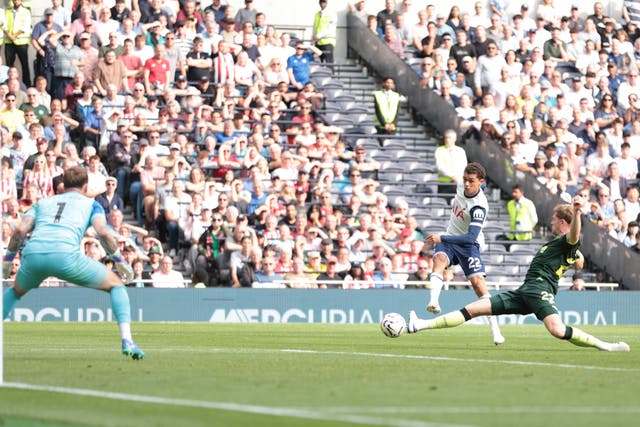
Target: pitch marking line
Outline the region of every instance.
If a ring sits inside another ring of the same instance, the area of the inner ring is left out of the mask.
[[[378,414],[394,414],[398,413],[419,414],[479,414],[483,415],[490,414],[499,414],[503,415],[516,414],[547,414],[551,413],[560,414],[578,414],[582,415],[587,414],[636,414],[640,413],[640,408],[634,407],[594,407],[590,406],[584,407],[551,406],[547,407],[542,406],[538,407],[465,407],[461,406],[441,407],[420,406],[416,407],[333,407],[332,410],[336,412]]]
[[[17,383],[2,383],[0,387],[25,390],[49,392],[123,401],[166,405],[238,412],[269,416],[298,418],[325,421],[336,421],[356,424],[398,427],[477,427],[472,425],[444,423],[435,423],[412,420],[383,418],[350,414],[337,414],[331,410],[276,407],[240,404],[224,402],[213,402],[196,400],[168,398],[84,389]]]
[[[562,368],[624,372],[638,372],[640,369],[596,366],[584,365],[577,365],[557,363],[504,360],[465,358],[460,358],[440,356],[412,355],[360,352],[325,351],[321,351],[297,349],[282,349],[281,351],[287,353],[337,355],[361,357],[398,358],[425,360],[444,361],[451,362],[499,364],[550,367],[555,368]]]

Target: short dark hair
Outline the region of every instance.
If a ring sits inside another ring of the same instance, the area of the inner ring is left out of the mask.
[[[478,179],[485,180],[486,176],[486,172],[484,167],[480,164],[476,162],[470,162],[465,168],[463,173],[475,175]]]
[[[77,188],[81,189],[88,181],[88,177],[87,172],[83,167],[77,166],[72,166],[67,169],[64,173],[63,183],[65,189]]]

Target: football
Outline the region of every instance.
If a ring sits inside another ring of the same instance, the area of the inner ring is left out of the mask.
[[[380,327],[384,335],[391,338],[395,338],[398,337],[407,330],[407,325],[405,320],[403,316],[397,313],[387,313],[383,318],[380,324]]]

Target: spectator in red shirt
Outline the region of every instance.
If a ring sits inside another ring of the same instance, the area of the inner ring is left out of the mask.
[[[171,80],[169,75],[171,69],[170,62],[165,57],[166,49],[164,45],[158,44],[155,48],[155,55],[144,63],[144,81],[145,89],[148,95],[161,94],[167,86],[167,82]]]

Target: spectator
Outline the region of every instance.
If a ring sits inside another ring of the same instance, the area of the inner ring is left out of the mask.
[[[180,272],[173,270],[173,261],[171,256],[166,255],[162,257],[160,264],[160,270],[151,274],[151,278],[154,288],[181,288],[185,287],[183,276]]]
[[[163,44],[158,44],[155,48],[154,56],[146,61],[144,65],[144,75],[143,75],[145,90],[148,95],[157,94],[161,94],[167,86],[167,83],[171,81],[173,76],[169,75],[171,69],[169,61],[165,57],[166,49]]]
[[[184,231],[187,227],[188,217],[187,211],[192,198],[184,191],[184,183],[179,180],[173,180],[171,188],[171,193],[166,197],[164,207],[163,213],[159,214],[156,223],[158,229],[166,228],[166,232],[168,236],[169,248],[169,256],[175,257],[177,253],[179,241],[184,240]]]
[[[241,24],[246,22],[250,22],[255,25],[257,10],[253,6],[253,0],[244,0],[245,6],[246,7],[238,9],[238,10],[235,16],[235,22]]]
[[[57,33],[50,29],[49,36],[49,42],[55,50],[55,60],[52,90],[53,92],[52,97],[56,99],[62,99],[67,85],[72,82],[80,70],[85,64],[82,52],[79,47],[75,46],[70,32],[65,30],[61,32]],[[67,105],[68,109],[73,107]],[[81,84],[75,87],[81,87]],[[58,40],[61,39],[61,44]]]
[[[311,288],[317,288],[318,286],[313,277],[308,273],[306,273],[304,269],[305,267],[303,258],[298,256],[294,256],[292,260],[292,270],[284,275],[284,279],[287,281],[287,286],[291,288],[302,288],[306,289]]]
[[[36,51],[36,57],[34,65],[34,72],[36,76],[44,76],[48,85],[51,89],[53,74],[53,67],[55,60],[55,50],[49,42],[49,38],[52,33],[48,31],[61,32],[62,28],[59,24],[55,22],[56,9],[52,8],[47,8],[44,12],[42,21],[38,22],[34,27],[31,36],[31,43]]]
[[[348,8],[350,13],[352,13],[362,21],[366,24],[368,15],[365,9],[365,0],[359,0],[352,3],[348,3]]]
[[[627,191],[628,185],[627,179],[621,176],[618,163],[615,160],[610,162],[607,166],[607,171],[606,175],[599,185],[607,187],[612,200],[622,199],[625,195]]]
[[[301,41],[297,41],[295,45],[295,54],[291,56],[287,59],[287,70],[289,74],[289,80],[291,85],[298,90],[301,90],[305,84],[309,81],[310,63],[312,61],[318,56],[322,55],[322,51],[312,45],[308,45]]]
[[[417,265],[417,270],[408,276],[407,280],[415,282],[422,282],[423,283],[413,284],[413,286],[420,287],[426,287],[429,281],[429,277],[432,271],[433,262],[431,257],[423,257],[418,260]]]
[[[251,251],[250,258],[249,262],[245,263],[241,271],[240,281],[241,287],[251,287],[256,280],[257,273],[260,268],[262,260],[262,251],[258,247],[254,247]]]
[[[243,267],[250,262],[253,246],[253,239],[249,236],[243,236],[240,243],[242,248],[231,253],[230,260],[232,287],[241,287],[240,279]]]
[[[396,6],[395,1],[391,0],[385,0],[385,8],[377,13],[377,24],[379,28],[383,30],[388,24],[394,25],[395,26],[397,22],[398,11],[396,10]]]
[[[124,91],[128,92],[129,88],[128,71],[126,66],[121,60],[117,58],[115,50],[109,48],[105,53],[103,58],[97,64],[93,77],[96,92],[106,97],[107,92],[107,88],[109,84],[115,85],[117,94]]]
[[[388,24],[384,29],[383,41],[396,55],[402,59],[404,59],[404,48],[401,40],[398,35],[396,27],[394,25]]]
[[[560,30],[558,27],[554,27],[551,33],[551,38],[544,42],[543,51],[543,58],[545,61],[549,60],[555,62],[567,62],[570,58],[566,50],[567,48],[565,42],[561,40],[560,35]]]
[[[489,42],[487,45],[487,53],[478,58],[477,67],[475,74],[475,83],[476,96],[480,96],[488,91],[490,87],[498,81],[500,77],[500,70],[507,65],[506,64],[505,60],[499,53],[496,42]]]
[[[219,213],[213,213],[211,226],[200,236],[198,243],[198,250],[199,254],[196,259],[195,268],[195,272],[196,282],[205,284],[205,286],[214,286],[218,285],[218,277],[220,273],[222,258],[221,256],[225,250],[225,243],[227,235],[231,233],[223,223],[223,216]]]
[[[264,286],[265,283],[268,286],[272,286],[275,281],[280,281],[284,280],[283,276],[275,272],[276,262],[275,258],[271,257],[265,257],[262,261],[262,268],[256,275],[252,284],[252,287],[259,287]]]
[[[342,281],[345,277],[344,273],[337,272],[337,258],[331,255],[326,261],[326,271],[323,272],[316,277],[316,281],[319,283],[318,288],[342,288],[342,283],[337,283],[337,281]]]
[[[628,248],[634,248],[637,243],[636,236],[638,236],[639,226],[637,221],[632,221],[628,223],[626,234],[621,242]]]
[[[581,272],[577,272],[572,275],[572,282],[570,287],[569,290],[574,291],[584,291],[585,289],[585,284],[584,280],[583,275]]]
[[[404,281],[406,281],[406,275],[404,275],[404,278],[400,275],[396,273],[392,272],[392,264],[390,259],[384,256],[379,263],[379,269],[374,274],[373,278],[375,287],[378,288],[389,288],[404,289]]]
[[[122,198],[116,193],[116,189],[118,185],[118,180],[114,177],[108,177],[106,180],[106,191],[100,195],[96,196],[96,201],[102,206],[104,210],[107,215],[113,210],[122,211],[124,208],[124,204]]]
[[[599,132],[596,137],[596,150],[586,157],[585,167],[593,173],[596,177],[603,178],[605,175],[609,164],[613,160],[609,153],[609,145],[604,133]]]
[[[37,195],[34,201],[36,202],[53,195],[54,194],[53,181],[53,177],[47,166],[45,157],[43,154],[39,154],[34,158],[33,170],[26,170],[23,179],[23,188],[29,188],[33,186],[37,189],[36,192]],[[26,199],[27,194],[26,191],[23,195],[23,199]]]
[[[609,220],[615,216],[614,204],[611,199],[609,191],[607,187],[602,187],[598,189],[597,196],[597,201],[596,203],[598,211],[598,217],[605,221]]]
[[[626,196],[623,200],[627,217],[629,221],[638,221],[640,214],[640,191],[637,185],[632,185],[626,188]]]

